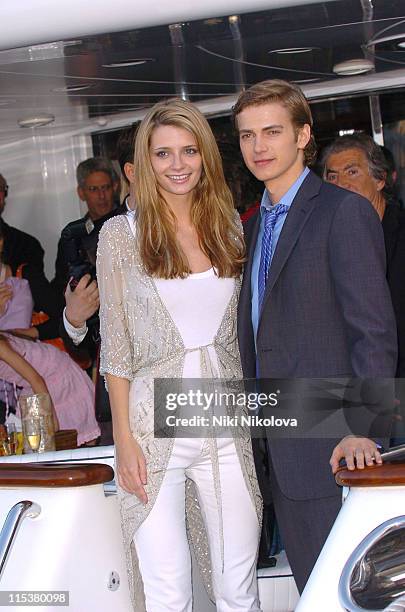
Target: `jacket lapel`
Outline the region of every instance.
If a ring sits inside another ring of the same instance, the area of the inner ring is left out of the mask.
[[[262,310],[264,308],[272,290],[298,239],[316,204],[316,199],[323,181],[311,171],[304,181],[292,203],[281,232],[270,268],[263,303]]]

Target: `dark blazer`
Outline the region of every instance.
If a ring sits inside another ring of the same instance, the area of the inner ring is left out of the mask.
[[[125,214],[127,209],[124,203],[100,219],[94,221],[94,230],[88,235],[83,237],[81,241],[81,248],[88,261],[95,266],[98,237],[99,233],[104,222],[111,217],[121,214]],[[53,288],[59,295],[63,297],[69,277],[69,270],[64,251],[64,245],[61,237],[58,242],[57,255],[55,265],[55,276],[51,283]],[[76,224],[79,220],[85,223],[89,216],[87,212],[85,216],[78,220],[70,223],[65,227],[63,231],[72,224]]]
[[[398,363],[396,375],[401,378],[405,378],[405,211],[401,210],[398,206],[393,203],[387,205],[382,221],[387,261],[387,279],[391,294],[396,319],[398,335]]]
[[[4,259],[10,266],[14,275],[18,267],[22,264],[29,264],[43,272],[44,264],[44,251],[39,241],[32,236],[20,230],[9,225],[3,220],[1,220],[2,228],[4,236]]]
[[[282,229],[269,273],[257,335],[257,358],[260,375],[264,378],[346,377],[392,377],[395,372],[397,356],[395,320],[385,274],[385,256],[381,223],[370,202],[358,195],[322,181],[311,171],[296,195]],[[310,440],[272,439],[269,444],[272,463],[282,492],[291,499],[313,499],[336,494],[336,487],[328,462],[336,441],[328,439]],[[245,226],[248,257],[241,292],[238,314],[238,333],[244,376],[254,379],[256,357],[251,318],[251,266],[260,223],[258,212]]]

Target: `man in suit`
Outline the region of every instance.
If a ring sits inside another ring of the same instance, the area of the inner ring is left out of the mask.
[[[355,134],[341,137],[332,142],[325,150],[322,156],[322,167],[325,180],[341,187],[362,195],[369,200],[376,211],[382,224],[387,262],[387,279],[391,294],[396,319],[398,335],[398,362],[396,376],[400,378],[405,378],[405,212],[401,210],[398,202],[393,195],[392,175],[385,151],[366,134]]]
[[[21,264],[29,264],[39,271],[43,273],[44,265],[44,251],[39,241],[34,237],[18,229],[7,224],[2,218],[8,193],[8,186],[4,177],[0,173],[0,216],[5,247],[4,258],[12,269],[14,275]]]
[[[239,134],[241,150],[247,167],[266,187],[260,209],[246,224],[245,229],[248,256],[239,304],[238,330],[244,377],[251,378],[393,377],[397,357],[395,321],[385,274],[385,256],[381,224],[369,202],[362,197],[324,182],[307,168],[315,156],[311,111],[299,87],[283,81],[274,80],[256,84],[241,94],[234,108],[234,121]],[[343,458],[351,470],[382,461],[376,443],[366,438],[349,436],[340,441],[329,439],[275,439],[267,429],[271,491],[282,538],[298,587],[302,591],[340,507],[342,493],[335,484],[329,462],[334,472]]]

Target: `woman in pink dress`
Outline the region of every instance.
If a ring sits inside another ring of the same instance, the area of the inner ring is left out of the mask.
[[[22,394],[43,393],[49,393],[53,403],[60,429],[75,429],[78,433],[78,446],[89,442],[100,436],[100,429],[95,417],[94,402],[94,385],[87,375],[67,354],[48,344],[13,336],[3,332],[0,336],[0,377],[22,388]]]

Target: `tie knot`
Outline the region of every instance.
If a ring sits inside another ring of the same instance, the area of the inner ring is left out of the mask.
[[[269,226],[274,227],[277,220],[280,216],[288,212],[288,206],[283,204],[279,204],[270,209],[265,209],[265,226]]]

